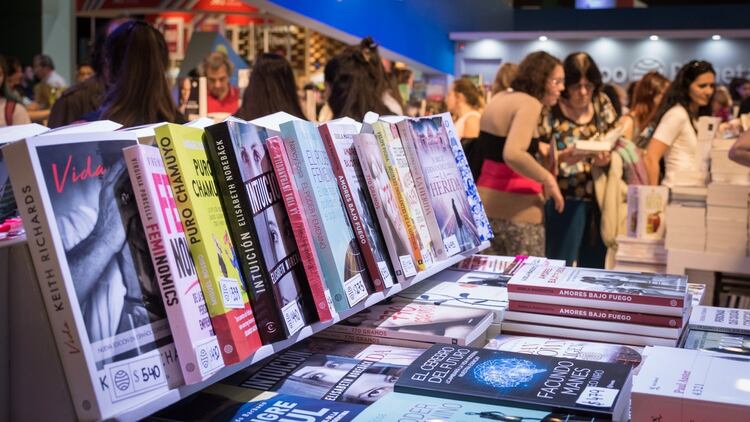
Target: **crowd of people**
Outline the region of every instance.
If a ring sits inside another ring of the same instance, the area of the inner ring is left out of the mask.
[[[444,106],[454,117],[457,133],[461,137],[495,235],[490,252],[503,255],[535,255],[564,260],[570,265],[602,268],[611,263],[622,221],[626,186],[630,184],[684,185],[696,176],[697,118],[709,114],[729,122],[740,113],[750,112],[750,80],[738,79],[726,87],[716,85],[716,72],[710,63],[694,59],[682,67],[672,81],[658,72],[649,72],[625,90],[605,83],[594,59],[585,52],[575,52],[562,60],[544,52],[534,52],[517,64],[502,63],[488,96],[470,78],[458,78],[448,87]],[[167,48],[163,35],[149,24],[135,20],[113,20],[98,36],[90,62],[78,67],[77,83],[69,88],[49,56],[37,55],[28,71],[14,58],[0,58],[0,126],[42,120],[52,128],[83,120],[110,119],[129,126],[167,121],[186,122],[185,108],[167,76],[169,64]],[[286,57],[268,52],[255,58],[244,95],[230,82],[235,67],[224,52],[212,52],[192,73],[206,77],[208,113],[223,113],[249,120],[282,110],[296,117],[323,120],[345,117],[362,120],[367,112],[398,115],[419,113],[419,106],[408,101],[410,73],[386,66],[378,53],[378,45],[369,37],[330,58],[324,68],[325,104],[311,116],[304,113],[294,73]],[[573,144],[578,140],[598,140],[615,129],[621,132],[611,152],[579,154]],[[733,150],[736,156],[750,155],[750,145]]]

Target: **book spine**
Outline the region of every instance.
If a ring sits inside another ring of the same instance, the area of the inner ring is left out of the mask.
[[[529,294],[541,296],[549,296],[565,298],[570,298],[598,304],[595,308],[605,306],[609,303],[650,305],[681,310],[684,308],[685,302],[684,298],[680,298],[631,294],[627,293],[615,293],[576,289],[528,285],[517,283],[508,283],[508,292]]]
[[[315,304],[315,309],[320,321],[328,321],[333,319],[334,308],[330,294],[324,280],[317,255],[315,254],[312,236],[308,225],[302,213],[301,205],[302,201],[296,188],[288,158],[281,139],[277,136],[267,139],[267,147],[290,221],[293,228],[293,232],[299,251]]]
[[[694,413],[685,412],[685,402],[682,398],[665,396],[656,394],[650,394],[638,392],[631,392],[631,413],[630,417],[632,421],[682,421],[697,420],[686,415],[694,415]],[[729,420],[729,416],[722,413],[722,419]]]
[[[501,325],[501,330],[502,334],[513,333],[527,335],[586,340],[638,346],[657,346],[675,347],[677,343],[677,339],[670,339],[659,337],[591,330],[592,329],[578,329],[563,327],[534,324],[503,321]]]
[[[224,365],[219,344],[214,333],[192,259],[189,253],[187,243],[165,171],[157,148],[143,145],[126,148],[123,152],[134,188],[137,202],[163,301],[179,358],[180,367],[186,384],[192,384],[202,381]]]
[[[284,324],[275,303],[273,286],[260,247],[260,243],[253,220],[252,209],[249,198],[244,186],[231,140],[227,123],[210,126],[205,131],[204,142],[213,170],[214,179],[216,183],[232,241],[236,248],[245,287],[250,297],[253,311],[263,345],[283,340],[291,333],[288,325]]]
[[[212,268],[212,257],[208,254],[221,254],[220,250],[210,250],[206,243],[211,239],[203,239],[203,230],[208,230],[208,226],[201,229],[200,225],[210,226],[213,222],[204,218],[209,210],[204,207],[196,208],[193,204],[193,196],[190,185],[195,179],[188,174],[177,150],[187,146],[174,142],[177,137],[173,132],[172,125],[156,128],[158,146],[167,171],[190,247],[190,251],[198,270],[198,277],[204,294],[215,333],[220,344],[225,364],[229,365],[244,360],[260,347],[260,339],[246,292],[239,278],[221,277],[219,272]],[[202,148],[201,136],[196,132],[196,140],[190,140],[192,149]],[[203,161],[207,161],[205,151],[202,152]],[[222,207],[217,203],[218,209]]]
[[[396,201],[398,204],[401,217],[405,225],[412,251],[412,255],[415,261],[418,270],[423,271],[427,267],[416,229],[412,214],[399,180],[399,174],[391,157],[388,146],[387,136],[385,132],[388,128],[383,126],[379,121],[372,125],[384,162],[386,169]]]
[[[52,213],[50,205],[43,200],[40,186],[36,174],[38,168],[32,160],[28,141],[22,140],[6,145],[3,150],[15,197],[18,198],[18,211],[22,218],[26,232],[27,242],[45,305],[50,326],[53,333],[77,417],[82,420],[99,420],[104,418],[100,397],[92,382],[93,375],[89,371],[82,334],[79,330],[73,308],[75,297],[75,291],[68,288],[59,257],[64,253],[62,245],[55,241],[52,235],[51,220]],[[102,391],[101,397],[107,393]]]
[[[533,313],[576,318],[583,318],[593,320],[617,322],[673,328],[678,328],[683,326],[683,318],[618,311],[616,310],[609,310],[580,307],[557,304],[553,304],[534,302],[512,301],[509,303],[508,310],[512,311]]]
[[[504,321],[515,322],[520,322],[549,325],[582,329],[587,329],[629,334],[640,334],[648,336],[677,339],[682,331],[682,327],[662,327],[607,321],[595,320],[583,318],[575,318],[564,316],[549,315],[523,312],[510,311],[506,311],[504,317]]]
[[[336,146],[328,128],[321,125],[319,130],[329,157],[337,184],[343,200],[345,209],[361,251],[366,265],[370,274],[374,290],[382,292],[385,288],[378,264],[373,252],[373,246],[367,236],[362,219],[356,204],[342,164],[343,157],[340,157],[337,151]]]
[[[406,158],[424,216],[432,243],[434,247],[436,257],[441,260],[448,256],[434,210],[428,189],[426,180],[422,165],[415,145],[416,139],[414,135],[413,130],[407,119],[405,119],[396,124]]]

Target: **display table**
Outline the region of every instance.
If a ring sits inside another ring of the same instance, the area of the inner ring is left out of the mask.
[[[698,270],[739,274],[750,274],[750,257],[742,255],[735,255],[717,254],[706,252],[679,250],[669,250],[667,261],[667,274],[684,274],[688,270]]]

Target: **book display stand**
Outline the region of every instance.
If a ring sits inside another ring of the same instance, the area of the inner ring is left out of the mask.
[[[34,269],[26,242],[19,241],[0,245],[0,307],[6,318],[0,318],[0,359],[11,364],[0,368],[0,380],[7,380],[7,384],[0,384],[0,422],[7,420],[51,420],[64,421],[76,419],[68,388],[49,323]],[[225,367],[203,382],[171,390],[148,402],[117,415],[113,420],[124,421],[138,421],[216,382],[299,342],[358,312],[400,292],[405,289],[430,277],[489,246],[487,241],[478,247],[443,260],[403,282],[371,295],[331,321],[315,323],[305,327],[288,339],[261,347],[248,359],[236,364]]]

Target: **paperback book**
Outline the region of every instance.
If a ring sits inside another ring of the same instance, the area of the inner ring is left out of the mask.
[[[304,205],[305,217],[312,231],[316,253],[321,264],[325,281],[331,293],[336,311],[340,313],[360,302],[370,293],[370,280],[358,244],[348,220],[324,144],[314,124],[304,121],[290,121],[281,124],[281,129],[293,176]]]
[[[279,341],[297,332],[311,321],[310,305],[305,303],[305,274],[293,234],[290,220],[286,211],[265,141],[267,131],[236,119],[230,119],[206,128],[204,138],[208,154],[214,166],[214,173],[232,239],[238,250],[241,272],[251,300],[253,310],[262,340],[266,344]]]
[[[684,326],[667,327],[616,321],[600,320],[527,312],[520,312],[509,309],[505,313],[503,322],[521,322],[531,324],[537,324],[588,330],[594,330],[618,333],[632,334],[673,339],[678,339],[682,332]],[[514,302],[511,302],[510,307],[511,309]]]
[[[730,333],[688,328],[681,342],[681,347],[687,349],[694,349],[709,352],[716,352],[730,354],[750,358],[750,334]]]
[[[159,150],[154,146],[138,145],[125,148],[123,152],[133,186],[153,265],[178,355],[180,367],[186,384],[192,384],[204,380],[224,365],[220,347],[214,332],[193,261],[190,254],[185,233]]]
[[[514,275],[508,283],[508,292],[510,301],[536,302],[605,309],[681,317],[690,305],[689,296],[687,292],[687,277],[682,276],[567,267],[556,267],[525,264]]]
[[[350,122],[343,119],[322,124],[318,129],[324,141],[348,216],[365,262],[376,290],[381,291],[389,287],[393,286],[394,280],[388,254],[374,210],[368,194],[366,184],[359,160],[355,150],[353,136],[358,133],[354,120]]]
[[[12,217],[18,213],[9,176],[7,167],[3,159],[3,153],[1,148],[8,143],[20,140],[40,134],[48,130],[48,127],[33,123],[22,125],[13,125],[0,128],[0,223],[7,218]]]
[[[501,334],[493,337],[484,348],[488,349],[521,353],[600,362],[622,363],[637,367],[642,362],[642,357],[638,349],[632,346],[552,338],[505,335]]]
[[[626,364],[589,361],[448,345],[434,345],[409,366],[396,383],[395,392],[534,409],[626,420],[627,416],[631,378],[631,366]]]
[[[683,328],[685,320],[683,317],[677,317],[618,311],[614,310],[590,308],[546,303],[514,301],[509,303],[508,310],[520,313],[531,313],[593,321],[615,322],[658,327],[675,328]]]
[[[592,330],[594,329],[576,328],[547,325],[536,323],[520,322],[504,320],[501,324],[501,329],[503,333],[522,335],[552,337],[582,340],[639,346],[651,346],[655,345],[672,347],[676,347],[678,340],[674,338],[669,338],[649,336],[640,334],[628,334],[619,332]]]
[[[3,151],[25,227],[30,251],[76,414],[81,421],[105,419],[149,400],[183,383],[176,352],[132,186],[121,149],[138,144],[134,134],[113,132],[39,136],[11,143]]]
[[[262,345],[246,290],[242,281],[235,249],[229,234],[212,171],[202,140],[203,130],[172,124],[166,124],[155,129],[158,144],[174,195],[193,259],[198,271],[198,278],[202,288],[215,333],[220,344],[225,364],[236,363],[245,359]]]
[[[739,334],[750,335],[750,309],[725,308],[708,306],[697,306],[693,308],[689,321],[689,328],[728,333],[735,333]]]
[[[399,203],[396,199],[396,192],[391,184],[387,174],[385,164],[376,139],[374,135],[369,133],[361,133],[353,137],[354,145],[374,208],[396,278],[400,283],[417,274],[416,256],[411,248],[410,237],[410,232],[407,227],[410,222],[401,217]]]
[[[502,274],[506,272],[516,260],[516,257],[491,255],[475,254],[454,265],[453,268],[466,271],[478,271]]]
[[[376,304],[330,327],[325,331],[362,336],[380,338],[382,343],[385,339],[390,339],[416,341],[428,343],[442,343],[459,345],[463,346],[473,344],[478,339],[483,337],[494,316],[492,312],[480,309],[462,308],[453,308],[424,303],[411,303],[396,302],[388,304]]]

